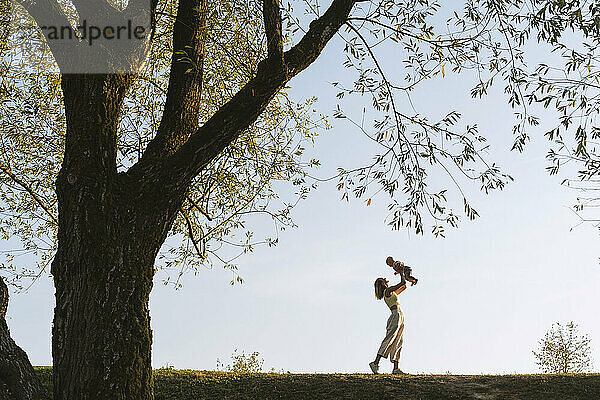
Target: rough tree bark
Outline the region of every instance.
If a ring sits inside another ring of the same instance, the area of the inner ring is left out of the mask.
[[[183,0],[179,2],[173,37],[173,50],[185,49],[199,69],[186,74],[188,66],[177,62],[174,54],[164,112],[158,132],[139,162],[124,173],[117,173],[116,162],[117,125],[124,97],[133,79],[132,75],[62,74],[62,85],[67,126],[64,161],[56,182],[59,215],[58,226],[58,250],[51,267],[56,289],[56,304],[53,329],[54,400],[152,400],[151,335],[148,307],[155,258],[170,229],[194,177],[216,156],[254,122],[270,101],[289,80],[311,64],[346,20],[356,0],[334,0],[328,10],[311,24],[309,30],[296,46],[284,53],[281,34],[281,18],[278,0],[264,0],[264,15],[268,46],[268,57],[260,63],[255,76],[227,103],[198,129],[198,109],[202,85],[203,39],[205,0]],[[40,25],[42,18],[63,19],[54,0],[41,0],[27,9]],[[90,19],[94,16],[93,2],[72,1],[76,7],[88,4],[82,11]],[[58,63],[69,62],[62,49],[49,43]]]
[[[53,328],[54,399],[152,399],[152,380],[150,364],[151,338],[148,308],[148,298],[152,286],[153,260],[158,250],[156,238],[151,237],[152,229],[144,224],[145,220],[139,206],[130,202],[129,189],[118,176],[116,170],[116,136],[119,110],[131,80],[129,76],[107,75],[63,75],[62,79],[67,127],[64,161],[56,183],[59,210],[58,249],[51,268],[56,290],[56,304]]]
[[[43,400],[47,398],[40,381],[33,368],[26,354],[14,341],[11,337],[5,318],[8,305],[9,297],[8,288],[0,276],[0,400]]]

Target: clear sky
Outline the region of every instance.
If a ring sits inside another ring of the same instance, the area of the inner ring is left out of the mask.
[[[459,109],[468,122],[476,122],[493,145],[489,155],[517,179],[503,191],[486,196],[477,193],[476,186],[466,188],[481,217],[474,222],[462,221],[458,230],[448,231],[445,240],[391,229],[385,224],[387,198],[376,198],[368,208],[363,201],[342,202],[333,182],[323,184],[293,211],[299,227],[279,234],[280,242],[276,248],[258,248],[238,261],[244,285],[229,286],[230,272],[217,268],[202,270],[198,276],[186,276],[182,291],[161,285],[159,273],[151,298],[150,309],[154,334],[153,367],[169,366],[205,370],[215,369],[217,358],[226,361],[234,349],[259,352],[265,360],[265,367],[300,372],[366,372],[384,335],[388,308],[373,297],[373,281],[380,276],[396,279],[383,261],[389,254],[409,264],[420,281],[399,296],[406,323],[405,340],[400,367],[409,373],[526,373],[538,371],[531,351],[552,323],[574,321],[591,337],[596,370],[600,369],[600,275],[598,230],[586,224],[570,230],[579,221],[569,209],[577,194],[559,185],[560,180],[545,173],[547,143],[535,131],[525,154],[510,153],[512,114],[500,92],[482,101],[470,100],[468,78],[450,78],[427,85],[413,99],[417,108],[437,116],[451,109]],[[43,278],[26,293],[12,296],[7,320],[14,338],[25,349],[34,365],[51,365],[51,323],[54,304],[52,282]],[[315,150],[323,165],[318,175],[329,176],[340,166],[349,167],[370,161],[373,154],[360,133],[342,121],[335,120],[335,128],[320,137]],[[335,104],[331,82],[343,73],[338,41],[307,71],[292,81],[292,91],[298,97],[318,95],[322,112],[330,114]],[[256,234],[267,233],[268,220],[256,224]],[[463,209],[459,201],[454,208]]]

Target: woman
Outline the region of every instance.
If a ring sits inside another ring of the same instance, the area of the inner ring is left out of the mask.
[[[394,365],[392,374],[403,374],[398,365],[403,342],[404,318],[398,302],[398,295],[407,288],[404,274],[400,273],[401,281],[397,285],[389,286],[389,281],[385,278],[379,278],[374,282],[375,290],[375,295],[377,299],[384,299],[385,303],[391,309],[391,314],[387,321],[386,334],[377,353],[375,360],[368,364],[374,374],[378,373],[380,358],[389,358]]]

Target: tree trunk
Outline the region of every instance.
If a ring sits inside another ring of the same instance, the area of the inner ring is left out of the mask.
[[[0,276],[0,400],[42,400],[47,398],[40,381],[28,359],[26,354],[14,341],[10,336],[5,317],[8,305],[8,288]]]
[[[139,195],[126,183],[124,174],[120,174],[115,186],[97,198],[112,197],[103,210],[89,203],[97,197],[84,201],[86,193],[74,188],[62,174],[57,183],[60,202],[64,207],[59,206],[59,248],[52,265],[56,291],[56,304],[53,329],[54,400],[153,400],[151,357],[152,337],[148,304],[153,281],[155,259],[173,219],[167,220],[164,209],[150,207],[151,200],[141,201]],[[66,199],[79,199],[77,204]]]
[[[119,110],[130,79],[124,76],[63,75],[62,79],[67,125],[64,161],[56,183],[59,213],[58,248],[52,266],[56,292],[56,306],[54,316],[52,346],[53,358],[54,400],[152,400],[151,335],[148,302],[151,289],[155,257],[165,235],[156,220],[161,215],[144,212],[148,209],[134,192],[139,186],[126,183],[125,174],[116,173],[116,134]]]
[[[144,235],[137,235],[134,229],[130,230],[126,220],[115,215],[114,219],[95,225],[91,224],[86,231],[79,231],[75,224],[62,232],[68,239],[55,259],[52,266],[56,289],[56,305],[53,330],[54,400],[126,400],[149,400],[153,398],[152,385],[151,352],[152,339],[148,306],[149,295],[152,287],[153,266],[156,252],[146,244]],[[73,212],[69,216],[72,221],[80,216]]]

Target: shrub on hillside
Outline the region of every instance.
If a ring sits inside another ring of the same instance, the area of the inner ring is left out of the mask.
[[[545,373],[578,373],[591,371],[592,366],[590,340],[587,335],[580,335],[576,325],[571,320],[570,324],[562,325],[558,322],[554,324],[546,333],[543,339],[539,340],[539,350],[533,352],[537,360],[536,362],[541,370]]]
[[[226,365],[217,359],[217,371],[223,371],[239,373],[257,373],[262,372],[264,361],[259,352],[253,352],[248,355],[247,356],[243,350],[240,354],[236,348],[231,356],[231,363]]]

